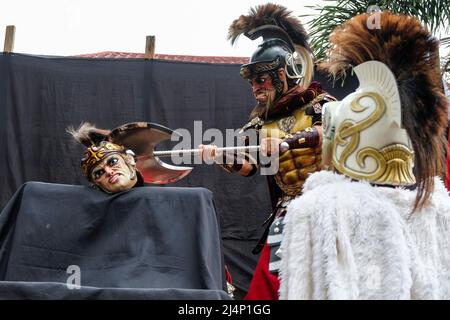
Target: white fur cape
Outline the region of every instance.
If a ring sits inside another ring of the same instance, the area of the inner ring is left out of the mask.
[[[291,202],[285,220],[284,238],[281,245],[282,257],[280,272],[280,299],[450,299],[450,197],[441,180],[436,177],[434,191],[431,201],[423,210],[417,211],[410,215],[415,197],[414,191],[384,187],[374,187],[364,182],[353,182],[344,176],[325,171],[311,174],[305,183],[303,195]]]

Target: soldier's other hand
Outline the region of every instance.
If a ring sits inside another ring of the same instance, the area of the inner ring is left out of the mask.
[[[199,155],[201,159],[207,163],[212,163],[216,160],[217,156],[217,146],[213,145],[206,145],[200,144],[198,148],[200,149]]]
[[[261,141],[261,151],[262,155],[266,156],[270,156],[270,155],[279,153],[279,147],[280,143],[284,140],[278,138],[270,137],[268,138],[263,138]]]

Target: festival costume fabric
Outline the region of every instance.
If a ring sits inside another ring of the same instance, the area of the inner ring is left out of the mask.
[[[435,190],[428,204],[422,209],[411,214],[416,194],[415,191],[399,188],[373,186],[366,182],[353,181],[342,175],[326,171],[321,171],[310,176],[305,183],[302,196],[291,203],[288,208],[293,214],[287,215],[282,248],[280,299],[450,299],[450,197],[441,179],[435,178]]]

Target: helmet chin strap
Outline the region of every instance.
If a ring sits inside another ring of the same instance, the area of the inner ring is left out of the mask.
[[[274,102],[278,100],[282,95],[284,90],[284,84],[281,80],[280,78],[277,70],[273,70],[268,72],[268,73],[272,78],[272,83],[275,89],[276,94],[275,95]]]

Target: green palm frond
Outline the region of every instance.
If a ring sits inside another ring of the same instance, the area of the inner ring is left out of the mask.
[[[446,38],[442,38],[440,39],[440,43],[443,47],[444,46],[450,47],[450,37],[444,37]]]
[[[446,32],[450,31],[449,20],[450,22],[450,0],[434,0],[430,1],[418,0],[412,0],[408,1],[402,0],[381,0],[377,2],[364,0],[324,0],[325,5],[308,6],[318,12],[308,24],[311,40],[311,46],[315,54],[317,59],[325,58],[325,54],[329,46],[328,38],[335,27],[340,25],[354,16],[366,12],[367,8],[372,5],[377,5],[383,10],[389,10],[394,13],[400,13],[415,16],[425,24],[433,34],[440,30]]]
[[[443,63],[442,62],[441,67],[442,73],[445,79],[450,82],[450,51],[445,58],[444,56],[442,59]],[[446,47],[450,49],[450,37],[445,37],[440,39],[440,45],[444,47]]]
[[[441,70],[443,79],[448,83],[449,89],[450,87],[450,55],[449,55],[444,62],[443,66]]]

